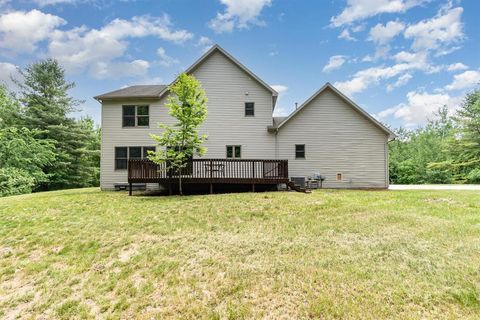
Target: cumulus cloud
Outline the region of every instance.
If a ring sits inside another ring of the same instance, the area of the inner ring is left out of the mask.
[[[411,127],[423,124],[435,114],[441,107],[446,106],[451,112],[457,108],[461,101],[461,97],[453,97],[448,94],[433,94],[425,92],[420,92],[412,91],[407,93],[407,102],[399,104],[393,107],[387,109],[375,115],[379,120],[383,120],[389,117],[393,116],[394,118],[402,120],[407,127]]]
[[[219,0],[226,7],[223,13],[217,12],[217,16],[208,23],[209,27],[217,33],[231,32],[236,28],[243,29],[248,28],[252,25],[265,25],[265,22],[259,19],[259,17],[263,9],[271,5],[272,0],[245,0],[241,1],[233,0]]]
[[[373,67],[358,71],[350,80],[335,83],[334,85],[340,90],[346,94],[351,95],[362,92],[372,86],[377,84],[381,81],[390,79],[401,76],[415,70],[422,70],[428,72],[435,72],[434,68],[428,64],[425,54],[424,56],[403,52],[396,55],[399,62],[391,66]],[[408,81],[408,76],[404,76],[403,81]],[[399,85],[403,84],[401,79],[399,84]],[[391,87],[392,90],[395,87]]]
[[[48,39],[53,31],[58,27],[66,23],[64,19],[54,15],[44,13],[35,9],[28,12],[22,11],[18,11],[8,12],[0,15],[0,47],[14,53],[31,53],[35,51],[39,42]]]
[[[102,61],[94,63],[90,70],[92,76],[97,79],[116,78],[145,76],[149,70],[150,64],[148,61],[142,60],[135,60],[130,62],[102,62]]]
[[[339,15],[331,18],[331,26],[337,27],[358,21],[383,13],[401,13],[406,11],[411,8],[422,4],[426,0],[347,0],[347,5]]]
[[[18,71],[18,67],[13,64],[5,62],[0,62],[0,85],[5,85],[8,89],[13,90],[16,86],[12,79],[19,80],[21,76],[19,72]]]
[[[451,84],[447,85],[445,88],[448,90],[457,90],[468,89],[480,84],[480,71],[474,70],[469,70],[462,73],[455,75],[454,74],[454,79]]]
[[[97,63],[107,63],[124,55],[128,47],[127,39],[150,36],[154,36],[164,40],[179,43],[185,42],[193,37],[191,33],[185,30],[174,30],[169,16],[165,14],[161,17],[141,16],[134,17],[130,20],[116,19],[99,29],[89,29],[84,26],[65,31],[57,30],[51,35],[51,40],[48,46],[48,51],[51,56],[57,58],[65,67],[70,72],[80,72],[91,67]],[[93,71],[103,69],[95,66]]]
[[[323,71],[324,72],[329,72],[336,69],[340,68],[346,61],[346,57],[342,55],[336,55],[330,57],[328,63],[324,66]]]
[[[288,89],[288,87],[284,85],[271,85],[272,88],[280,95],[284,94]]]
[[[42,7],[44,6],[62,4],[71,4],[77,2],[77,0],[34,0],[35,3]]]
[[[203,53],[209,50],[214,44],[213,40],[205,36],[201,36],[198,41],[197,40],[196,46],[201,48],[202,53]]]
[[[469,67],[462,63],[455,63],[447,66],[447,70],[450,71],[457,71],[469,69],[467,68]]]
[[[400,76],[399,76],[395,83],[387,85],[387,92],[391,92],[392,91],[396,88],[406,85],[413,77],[410,73],[406,73]]]
[[[167,54],[164,48],[161,47],[157,49],[157,54],[159,57],[159,63],[163,66],[168,67],[174,64],[178,64],[179,62],[178,60],[168,55]]]
[[[357,41],[357,39],[352,36],[351,35],[348,29],[344,29],[337,38],[342,39],[350,41]]]
[[[378,44],[383,45],[387,43],[396,36],[402,32],[405,28],[404,23],[397,21],[390,21],[384,25],[380,24],[380,23],[373,27],[371,29],[369,33],[369,40],[373,41]]]
[[[451,45],[459,42],[464,39],[463,24],[460,19],[464,8],[458,7],[455,8],[445,7],[439,11],[435,17],[418,22],[407,27],[404,33],[405,38],[413,40],[412,49],[416,51],[431,50],[439,50],[441,54],[447,52],[448,54],[447,48]]]

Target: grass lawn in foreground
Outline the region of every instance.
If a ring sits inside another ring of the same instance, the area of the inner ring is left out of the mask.
[[[480,315],[480,193],[476,191],[347,191],[322,190],[307,194],[284,192],[173,197],[129,196],[122,192],[101,192],[96,189],[79,189],[0,198],[0,318],[145,318],[235,319],[248,318],[331,318],[370,319],[389,318],[406,319],[415,318],[478,319]]]

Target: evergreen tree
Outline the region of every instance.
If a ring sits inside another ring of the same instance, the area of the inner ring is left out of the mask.
[[[23,77],[23,81],[16,81],[21,90],[20,99],[25,108],[24,114],[24,123],[28,128],[40,130],[40,137],[54,142],[56,148],[55,161],[45,168],[45,172],[49,177],[49,181],[43,184],[42,189],[56,189],[87,186],[89,177],[94,173],[92,168],[85,167],[84,162],[88,141],[90,135],[79,122],[69,116],[81,102],[71,97],[68,92],[76,84],[66,81],[65,72],[55,59],[45,59],[30,65],[20,72]]]

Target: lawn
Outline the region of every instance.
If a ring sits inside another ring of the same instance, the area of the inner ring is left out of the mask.
[[[370,319],[387,318],[406,319],[415,318],[476,319],[480,318],[480,193],[476,191],[343,191],[322,190],[309,194],[282,192],[175,197],[129,196],[122,192],[100,192],[96,189],[79,189],[0,198],[0,318],[142,318],[238,319],[243,318],[329,318]]]

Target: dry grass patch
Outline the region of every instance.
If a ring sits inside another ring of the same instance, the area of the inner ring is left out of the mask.
[[[95,318],[106,319],[151,318],[228,319],[255,318],[285,319],[298,318],[350,319],[407,318],[480,318],[480,195],[474,191],[318,191],[309,195],[283,192],[177,197],[128,196],[124,193],[100,192],[93,188],[27,195],[0,199],[0,318]]]

